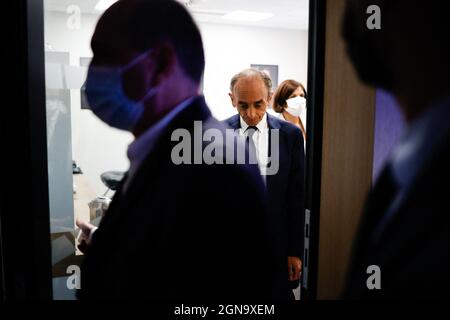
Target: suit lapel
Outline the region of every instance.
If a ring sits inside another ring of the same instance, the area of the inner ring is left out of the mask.
[[[235,130],[237,130],[241,128],[240,120],[240,116],[238,115],[234,115],[236,116],[231,117],[227,122],[230,127]]]
[[[385,181],[387,178],[388,172],[386,167],[380,175],[380,176],[372,191],[369,193],[358,231],[354,247],[354,260],[362,258],[363,252],[367,251],[370,247],[370,239],[377,224],[380,220],[388,205],[385,200]],[[386,203],[383,206],[382,203]]]
[[[142,196],[142,189],[146,189],[146,192],[155,187],[159,176],[163,172],[162,167],[171,165],[171,151],[176,142],[171,142],[171,135],[174,130],[182,128],[192,132],[194,125],[194,121],[206,121],[211,115],[203,97],[199,97],[190,105],[178,114],[172,122],[165,128],[164,132],[159,139],[151,153],[147,156],[146,160],[142,163],[141,167],[136,173],[128,188],[123,200],[123,209],[132,207],[134,202],[137,198]]]
[[[282,161],[281,161],[284,156],[285,152],[286,143],[285,138],[285,133],[282,129],[280,124],[273,119],[276,119],[267,113],[267,119],[269,130],[269,158],[276,153],[273,152],[272,139],[272,130],[279,130],[279,147],[278,154],[279,158],[278,160],[280,165],[278,173],[274,175],[269,175],[266,177],[268,193],[273,195],[278,192],[278,186],[284,182],[280,180],[281,176],[279,173],[283,169],[281,165]],[[273,197],[275,200],[281,197]],[[271,158],[271,162],[273,161]]]
[[[279,129],[279,139],[280,137],[279,150],[280,163],[281,165],[281,160],[284,156],[286,152],[286,138],[285,133],[282,129],[281,124],[277,120],[277,119],[269,114],[267,114],[267,121],[269,129],[269,144],[268,153],[269,157],[273,154],[272,150],[272,135],[271,130],[275,129]],[[278,174],[274,175],[267,175],[267,188],[271,195],[272,194],[278,192],[276,186],[284,182],[280,181],[281,175]],[[231,117],[227,122],[230,127],[235,130],[239,130],[241,128],[240,119],[240,115],[236,115]],[[280,170],[284,170],[283,169],[280,165]],[[274,198],[279,198],[278,196]]]
[[[449,147],[450,141],[448,137],[440,151],[435,153],[434,160],[423,170],[397,210],[392,220],[385,227],[378,241],[371,243],[370,239],[380,220],[386,212],[386,207],[390,204],[386,204],[386,184],[383,180],[383,173],[368,199],[361,224],[359,229],[354,254],[354,263],[364,263],[368,256],[382,255],[385,263],[389,263],[395,260],[399,251],[403,248],[419,245],[425,241],[424,236],[428,234],[426,230],[433,229],[446,224],[447,215],[438,208],[434,208],[434,198],[444,198],[445,194],[443,179],[447,179],[450,175],[447,168],[450,158]],[[421,211],[420,208],[426,208],[427,212]],[[444,173],[440,170],[444,168]]]

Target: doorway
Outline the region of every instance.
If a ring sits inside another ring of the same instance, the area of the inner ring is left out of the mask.
[[[93,0],[74,1],[45,0],[41,1],[22,1],[16,10],[27,20],[16,33],[22,35],[24,58],[28,69],[23,71],[21,81],[28,84],[30,90],[22,96],[23,113],[19,118],[27,124],[31,140],[26,140],[29,150],[22,153],[34,176],[31,192],[33,193],[28,230],[34,235],[39,249],[33,248],[36,270],[20,281],[27,282],[28,277],[40,279],[35,283],[47,283],[37,295],[60,299],[74,299],[74,290],[66,286],[70,278],[69,267],[78,265],[83,257],[76,247],[77,230],[75,224],[76,217],[81,216],[93,221],[99,217],[97,205],[101,199],[112,197],[114,191],[102,182],[101,175],[106,172],[125,172],[128,166],[125,150],[132,138],[129,134],[116,131],[99,122],[89,110],[83,95],[83,86],[90,55],[89,40],[99,16],[113,2]],[[306,239],[302,288],[305,299],[315,298],[315,270],[317,261],[315,240],[318,233],[318,210],[315,210],[320,193],[319,182],[313,178],[320,175],[321,143],[321,113],[323,69],[323,13],[325,9],[322,1],[307,0],[263,1],[246,1],[242,11],[242,1],[209,1],[189,1],[187,5],[199,23],[204,38],[207,64],[203,84],[203,92],[215,115],[220,121],[234,113],[227,96],[230,76],[241,69],[252,66],[270,70],[277,85],[284,79],[296,78],[306,86],[309,98],[306,121],[308,135],[306,159],[306,192],[307,222],[305,227]],[[227,65],[222,61],[224,56],[232,56],[246,43],[250,47]],[[24,240],[10,234],[2,234],[3,238],[16,240],[14,246],[26,245]],[[13,228],[21,222],[5,218],[5,228]],[[24,264],[21,258],[16,257],[18,264]],[[18,196],[20,189],[10,190]],[[240,11],[236,18],[231,18],[236,11]],[[8,215],[14,211],[9,206]],[[14,247],[9,240],[8,246]]]

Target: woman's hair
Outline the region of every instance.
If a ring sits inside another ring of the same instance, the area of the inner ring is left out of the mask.
[[[305,99],[306,97],[306,89],[301,83],[294,80],[287,80],[283,82],[282,82],[275,92],[273,100],[273,107],[274,111],[278,113],[282,113],[287,107],[287,103],[286,102],[293,93],[297,88],[301,87],[305,94]]]

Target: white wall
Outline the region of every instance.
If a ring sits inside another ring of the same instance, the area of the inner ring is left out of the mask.
[[[206,57],[206,67],[204,81],[204,93],[208,103],[214,115],[221,120],[236,114],[235,110],[232,106],[228,95],[231,78],[237,73],[253,64],[279,65],[279,83],[288,79],[294,79],[306,85],[307,77],[308,32],[302,31],[261,28],[211,24],[201,24],[200,26],[203,37]]]
[[[230,80],[233,75],[252,64],[271,64],[279,66],[279,82],[288,79],[296,79],[306,84],[307,74],[307,44],[308,32],[265,28],[246,27],[203,23],[200,27],[203,36],[206,56],[206,67],[204,81],[204,93],[207,101],[214,115],[220,120],[224,119],[236,113],[228,97]],[[81,166],[89,183],[97,193],[103,193],[105,189],[98,176],[103,172],[110,170],[127,170],[129,164],[126,154],[127,147],[133,138],[131,134],[110,128],[97,119],[89,110],[81,110],[79,90],[72,90],[71,95],[73,159]],[[79,58],[93,56],[90,47],[90,39],[94,30],[98,17],[93,15],[81,15],[80,30],[70,30],[67,26],[68,15],[63,13],[46,12],[45,21],[45,42],[52,50],[70,52],[70,60],[72,65],[79,65]]]
[[[127,171],[129,164],[126,154],[127,147],[134,137],[129,133],[111,128],[102,122],[88,110],[82,110],[80,106],[80,90],[71,90],[72,141],[72,148],[73,158],[82,169],[89,185],[97,195],[107,190],[100,180],[100,173],[113,170]],[[98,17],[93,15],[82,15],[79,30],[71,30],[66,26],[68,15],[62,13],[46,12],[45,21],[45,40],[47,47],[51,46],[52,50],[70,52],[70,64],[78,67],[80,57],[91,57],[90,40],[94,30]]]

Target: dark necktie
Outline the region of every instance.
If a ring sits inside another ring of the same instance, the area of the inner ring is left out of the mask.
[[[246,140],[246,151],[247,149],[246,163],[255,164],[257,164],[256,150],[253,139],[254,134],[259,130],[256,126],[249,126],[246,130],[245,132],[247,133]]]

